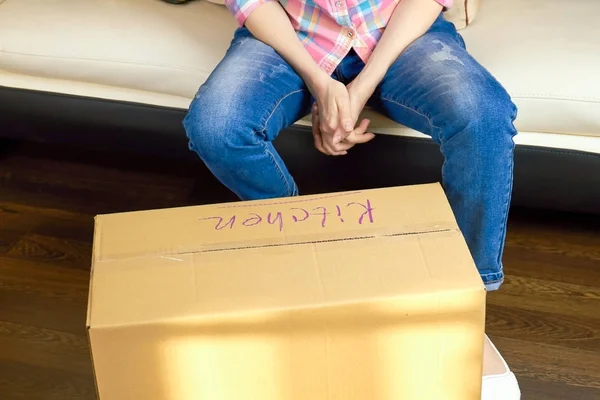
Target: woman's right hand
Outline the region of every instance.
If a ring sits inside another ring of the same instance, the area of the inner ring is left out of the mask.
[[[321,141],[321,146],[316,147],[320,150],[331,155],[339,155],[344,153],[344,148],[341,144],[353,130],[356,122],[353,118],[351,111],[350,98],[348,91],[345,85],[328,76],[320,82],[308,86],[316,101],[316,106],[318,109],[318,119],[316,119],[320,133]]]
[[[370,122],[368,119],[363,119],[360,123],[350,134],[347,138],[336,146],[336,152],[332,153],[324,148],[322,134],[320,129],[319,112],[317,104],[315,103],[312,109],[312,132],[314,140],[314,144],[317,150],[326,155],[338,156],[341,155],[346,155],[349,149],[351,149],[354,145],[368,142],[374,138],[374,133],[367,132]]]

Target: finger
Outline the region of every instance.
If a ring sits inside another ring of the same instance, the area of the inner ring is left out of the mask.
[[[355,121],[353,121],[351,113],[350,101],[349,96],[341,96],[336,99],[340,124],[340,128],[346,133],[345,137],[354,129],[354,125]]]
[[[345,147],[347,146],[340,146],[341,142],[334,144],[334,137],[330,134],[322,134],[322,138],[323,146],[327,152],[331,155],[344,155],[344,154],[347,149]]]
[[[314,144],[318,151],[326,155],[333,156],[344,155],[348,153],[344,150],[339,150],[331,146],[327,145],[322,133],[319,127],[319,122],[318,113],[312,113],[312,129],[314,141]]]
[[[335,146],[335,149],[339,152],[346,152],[356,145],[355,144],[346,140],[344,140]]]
[[[354,144],[363,144],[368,142],[372,140],[375,136],[373,133],[369,133],[359,134],[352,133],[344,142],[346,142]]]
[[[312,133],[313,135],[315,148],[320,152],[326,155],[329,155],[324,148],[322,138],[321,132],[319,127],[318,108],[317,106],[316,111],[313,107],[312,120]]]
[[[331,156],[339,156],[346,155],[347,153],[347,149],[338,150],[335,148],[324,146],[327,152],[328,152],[327,154]]]
[[[361,135],[365,133],[367,130],[371,121],[370,120],[365,118],[360,123],[354,130],[354,132]]]
[[[333,145],[333,148],[337,151],[348,151],[358,143],[356,138],[355,137],[357,136],[354,131],[352,132],[351,132],[349,136],[345,139],[338,143]]]
[[[323,146],[326,152],[330,155],[334,156],[345,155],[347,152],[344,146],[337,145],[333,145],[330,141],[327,141],[326,135],[322,135],[323,141]]]
[[[337,104],[335,103],[335,99],[331,99],[329,104],[327,108],[320,110],[321,128],[322,132],[330,134],[334,134],[338,128],[338,115]]]
[[[362,144],[368,142],[376,136],[372,133],[367,133],[366,131],[370,122],[371,121],[367,119],[363,119],[357,128],[346,138],[346,142],[357,144]]]

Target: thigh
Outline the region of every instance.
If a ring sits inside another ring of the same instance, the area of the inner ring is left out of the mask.
[[[452,24],[440,17],[428,32],[409,46],[390,68],[378,88],[373,98],[373,107],[397,122],[431,136],[437,143],[442,143],[447,139],[446,135],[459,131],[475,119],[493,115],[510,115],[514,113],[514,107],[507,93],[497,80],[468,53],[461,37]]]
[[[280,130],[292,124],[309,112],[312,98],[303,80],[293,69],[274,49],[253,37],[246,28],[239,28],[236,33],[224,57],[200,88],[191,104],[185,124],[189,131],[200,135],[207,131],[212,135],[227,135],[232,132],[253,134],[258,139],[273,140]]]

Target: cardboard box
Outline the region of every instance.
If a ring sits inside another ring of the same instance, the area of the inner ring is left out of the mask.
[[[207,400],[480,400],[484,331],[485,289],[441,188],[438,184],[332,194],[97,216],[88,317],[89,337],[100,400],[132,399]]]

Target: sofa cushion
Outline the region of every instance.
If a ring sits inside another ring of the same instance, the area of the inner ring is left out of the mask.
[[[6,86],[157,105],[185,109],[201,84],[224,55],[237,23],[224,7],[200,0],[177,6],[160,1],[136,0],[89,0],[77,2],[66,0],[7,0],[0,4],[0,86]],[[600,2],[593,0],[527,0],[484,0],[475,22],[462,32],[472,54],[497,77],[507,89],[520,109],[516,127],[522,132],[517,137],[518,143],[585,150],[600,152],[600,80],[598,75],[600,26],[594,17],[600,13]],[[373,122],[374,132],[407,136],[423,136],[376,114]]]
[[[224,55],[237,24],[226,8],[201,0],[175,6],[162,1],[148,0],[88,0],[75,2],[68,0],[6,0],[0,7],[0,85],[147,103],[185,108],[201,84]]]
[[[480,8],[478,20],[463,32],[470,52],[498,78],[512,96],[519,108],[518,128],[523,131],[600,136],[600,26],[596,18],[600,11],[600,2],[596,0],[573,0],[566,2],[561,0],[485,0]]]

